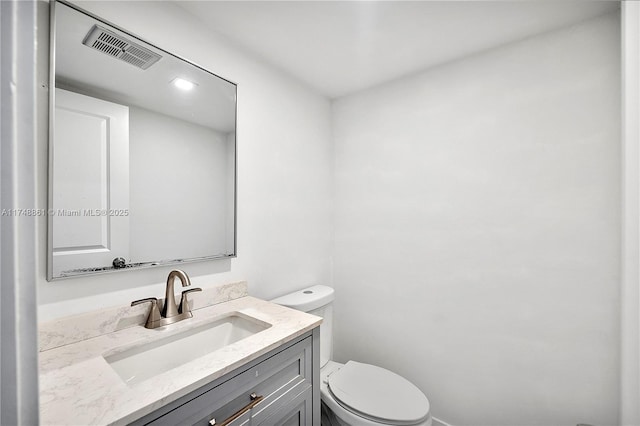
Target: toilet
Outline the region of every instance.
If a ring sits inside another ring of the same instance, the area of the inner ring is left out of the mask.
[[[322,426],[383,426],[387,425],[402,426],[432,426],[429,400],[414,384],[397,374],[377,366],[351,361],[342,364],[332,361],[332,338],[334,289],[326,286],[317,285],[273,299],[271,302],[322,317],[323,321],[320,327],[320,348],[322,419]]]

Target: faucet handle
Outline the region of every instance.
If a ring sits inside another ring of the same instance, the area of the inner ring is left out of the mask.
[[[186,312],[190,312],[188,304],[188,300],[187,295],[189,294],[187,293],[203,291],[202,290],[201,288],[192,288],[194,289],[190,289],[182,291],[182,294],[179,309],[179,313],[182,314]]]
[[[135,306],[141,304],[149,302],[152,304],[145,326],[147,328],[154,328],[154,323],[157,323],[161,318],[160,309],[158,305],[158,301],[156,297],[147,298],[138,300],[131,302],[131,306]]]
[[[149,302],[153,303],[157,303],[157,298],[153,297],[149,298],[147,298],[136,300],[132,302],[131,303],[132,308],[133,306]]]

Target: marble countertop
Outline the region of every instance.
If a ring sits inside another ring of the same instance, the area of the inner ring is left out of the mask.
[[[322,322],[321,318],[248,296],[193,310],[193,318],[151,331],[139,325],[108,333],[40,352],[40,424],[45,425],[117,425],[126,424],[141,417],[170,402],[177,399],[318,326]],[[211,353],[134,385],[126,384],[104,359],[103,355],[111,353],[121,347],[129,347],[157,340],[207,323],[234,312],[243,314],[272,325],[265,330]]]

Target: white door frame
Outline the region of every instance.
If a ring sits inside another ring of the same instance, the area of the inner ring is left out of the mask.
[[[622,24],[621,38],[622,44],[622,192],[623,199],[622,212],[622,257],[621,313],[620,424],[627,426],[640,426],[640,148],[640,1],[623,1],[621,10]]]
[[[37,5],[36,1],[4,0],[0,3],[0,170],[0,208],[6,213],[0,216],[0,381],[0,424],[38,425],[38,369],[36,277],[36,217],[21,209],[35,211],[37,166],[36,159],[36,70],[33,65],[36,52],[37,18]]]

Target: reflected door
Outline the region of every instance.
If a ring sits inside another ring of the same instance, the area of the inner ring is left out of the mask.
[[[50,213],[52,217],[53,271],[55,276],[63,275],[68,271],[93,265],[97,267],[111,264],[114,258],[121,257],[129,261],[129,107],[60,89],[55,90],[55,128],[53,144],[53,196]]]

